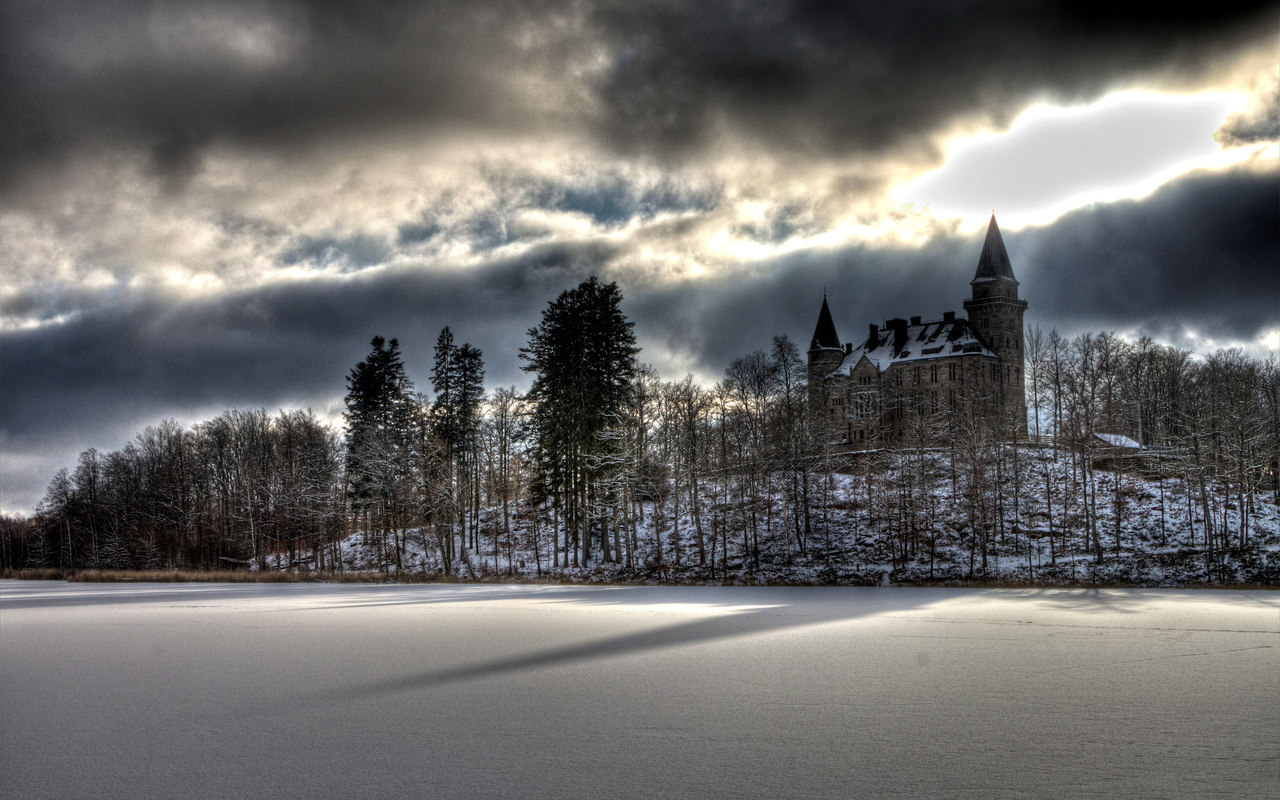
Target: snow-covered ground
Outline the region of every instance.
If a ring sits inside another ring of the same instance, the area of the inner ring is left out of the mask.
[[[1273,797],[1280,782],[1280,594],[1270,592],[1137,590],[991,590],[934,588],[582,587],[531,585],[95,584],[2,581],[0,590],[0,786],[12,798],[440,797],[533,798],[830,797],[1086,798]]]
[[[716,553],[699,565],[694,521],[687,506],[677,510],[672,503],[643,502],[636,538],[640,548],[632,566],[604,562],[598,542],[591,564],[553,570],[548,522],[541,523],[537,557],[531,518],[514,514],[511,537],[493,537],[503,526],[497,509],[484,510],[479,548],[470,550],[471,570],[455,567],[461,577],[536,577],[539,569],[559,580],[633,583],[866,584],[992,580],[1032,585],[1114,584],[1159,587],[1233,583],[1280,585],[1280,513],[1269,490],[1250,497],[1243,549],[1240,545],[1241,511],[1236,497],[1224,497],[1208,482],[1210,523],[1216,531],[1227,530],[1228,550],[1218,543],[1212,560],[1205,547],[1206,518],[1198,484],[1188,487],[1181,479],[1097,470],[1093,501],[1103,556],[1100,562],[1085,540],[1081,495],[1065,488],[1078,482],[1068,457],[1043,448],[1023,448],[1017,500],[1007,479],[999,529],[988,538],[985,570],[978,541],[966,528],[965,510],[954,495],[945,453],[927,453],[928,468],[920,471],[908,455],[898,455],[866,472],[874,474],[869,488],[865,477],[835,473],[812,487],[811,531],[803,553],[792,536],[788,555],[785,533],[791,511],[776,486],[755,508],[760,559],[744,557],[742,503],[705,491],[701,509],[705,546],[710,547],[712,530],[728,531],[728,571],[724,569],[723,542],[716,543]],[[396,571],[386,550],[371,545],[372,540],[359,531],[342,542],[341,557],[347,570]],[[442,571],[435,541],[414,530],[408,533],[398,567],[403,573],[432,574]],[[918,482],[907,509],[897,487],[909,480]],[[915,526],[912,536],[901,535],[907,525]],[[682,559],[674,563],[677,538]]]

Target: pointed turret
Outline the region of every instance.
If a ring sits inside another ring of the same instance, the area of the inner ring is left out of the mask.
[[[829,349],[841,349],[841,345],[827,301],[825,293],[818,321],[812,338],[810,350]]]
[[[845,349],[841,346],[831,313],[824,293],[823,302],[808,353],[808,373],[810,389],[814,392],[816,397],[826,390],[826,377],[840,367],[845,355]]]
[[[992,387],[1013,428],[1025,431],[1026,419],[1025,396],[1023,386],[1023,317],[1028,303],[1019,297],[1019,283],[1014,277],[1011,263],[993,212],[972,285],[972,299],[963,302],[973,331],[1000,361],[991,374]]]
[[[1009,257],[993,212],[991,218],[974,279],[970,284],[1005,279],[1017,284],[1013,273]]]

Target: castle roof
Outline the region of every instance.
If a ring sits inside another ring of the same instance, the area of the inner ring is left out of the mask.
[[[965,354],[975,354],[997,358],[974,333],[967,319],[958,319],[928,322],[917,325],[908,325],[905,320],[891,320],[887,326],[878,329],[877,334],[847,354],[833,375],[849,375],[864,356],[883,373],[895,364],[922,361]]]
[[[842,349],[826,298],[825,293],[820,313],[810,346],[810,350],[827,349]]]
[[[1003,279],[1018,283],[1014,277],[1010,261],[999,229],[993,212],[991,218],[974,279],[970,284]]]

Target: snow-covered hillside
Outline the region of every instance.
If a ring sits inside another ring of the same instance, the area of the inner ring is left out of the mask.
[[[553,579],[562,581],[850,584],[976,581],[1047,585],[1111,583],[1158,586],[1246,583],[1280,585],[1280,518],[1272,491],[1239,498],[1215,496],[1213,485],[1188,484],[1178,478],[1097,469],[1092,484],[1082,484],[1068,456],[1030,447],[1023,449],[1017,478],[1005,477],[995,499],[966,497],[944,453],[890,454],[875,462],[852,462],[845,473],[831,473],[813,480],[806,536],[802,520],[776,487],[753,506],[703,494],[698,521],[688,508],[672,509],[672,502],[644,501],[622,525],[621,536],[634,535],[635,555],[631,563],[606,560],[597,540],[590,564],[564,567],[562,553],[553,557],[550,521],[543,517],[536,530],[527,509],[510,517],[511,536],[493,533],[503,529],[500,509],[483,510],[478,542],[454,571],[460,579]],[[414,529],[405,537],[397,560],[394,543],[357,531],[340,544],[344,570],[373,570],[420,579],[443,574],[435,540]],[[974,535],[976,513],[986,513],[989,521]],[[1084,534],[1090,523],[1096,531],[1096,543]],[[995,503],[994,508],[976,508],[981,502]]]

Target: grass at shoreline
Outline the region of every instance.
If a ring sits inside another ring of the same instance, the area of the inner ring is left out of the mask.
[[[114,583],[137,582],[164,583],[336,583],[359,584],[574,584],[578,585],[763,586],[880,586],[879,581],[817,582],[802,583],[788,582],[767,583],[736,580],[730,582],[699,580],[656,580],[640,578],[633,580],[602,580],[589,575],[562,573],[534,576],[469,578],[436,574],[370,572],[295,572],[234,570],[212,571],[172,570],[72,570],[53,568],[0,570],[0,578],[22,580],[62,580],[79,583]],[[1194,583],[1163,585],[1110,581],[1033,581],[975,577],[970,579],[910,580],[892,581],[886,586],[919,587],[1037,589],[1064,588],[1144,588],[1280,590],[1280,586],[1251,582],[1229,583]]]
[[[409,575],[389,576],[376,572],[353,572],[337,573],[230,570],[210,571],[175,570],[73,570],[53,568],[21,569],[0,572],[0,578],[24,580],[64,580],[70,582],[91,583],[146,582],[175,583],[388,583],[424,582],[421,577],[416,581]]]

